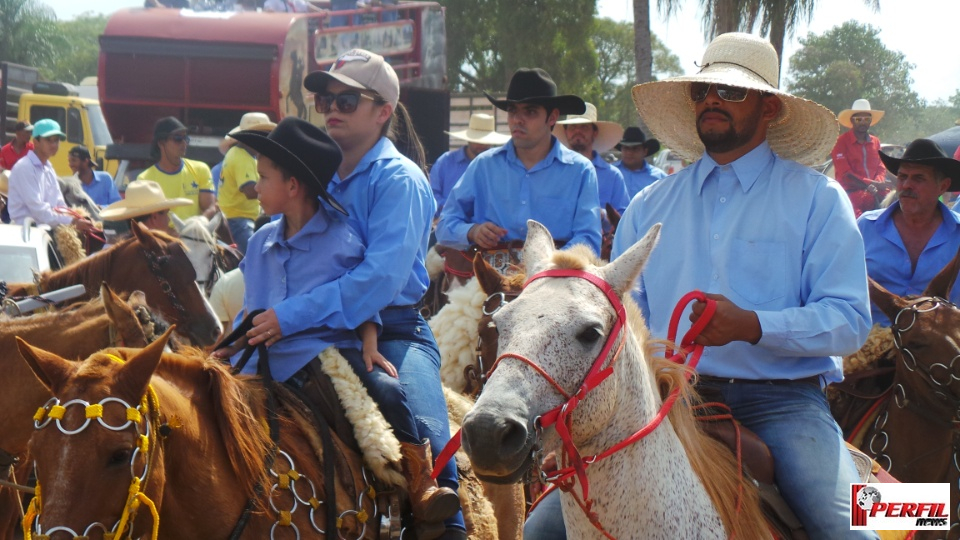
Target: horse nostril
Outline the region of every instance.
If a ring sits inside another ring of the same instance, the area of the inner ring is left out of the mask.
[[[499,439],[500,447],[505,454],[512,454],[520,451],[525,448],[528,436],[528,431],[524,423],[512,419],[505,419],[505,424],[497,434]]]

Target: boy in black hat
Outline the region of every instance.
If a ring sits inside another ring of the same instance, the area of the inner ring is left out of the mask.
[[[251,129],[230,135],[259,154],[257,168],[260,176],[256,188],[261,206],[267,215],[281,215],[280,219],[265,225],[250,238],[247,253],[240,266],[245,282],[244,313],[259,309],[267,310],[255,317],[246,338],[262,340],[269,348],[270,369],[274,378],[300,389],[309,398],[317,392],[312,380],[319,367],[318,353],[332,346],[338,347],[376,402],[402,444],[420,444],[422,440],[395,367],[377,351],[377,321],[364,323],[357,332],[313,328],[287,335],[284,331],[305,316],[288,299],[305,294],[350,272],[364,259],[365,246],[360,236],[342,217],[347,214],[326,189],[342,161],[341,148],[323,131],[309,123],[294,117],[287,117],[269,134]],[[433,538],[444,532],[442,521],[459,511],[459,497],[452,489],[439,487],[430,477],[432,462],[411,463],[407,453],[401,467],[407,479],[414,516],[419,522],[435,524]],[[256,371],[256,354],[244,371]],[[358,333],[362,335],[362,354]]]
[[[646,139],[641,129],[637,127],[628,127],[624,132],[622,139],[615,148],[621,152],[621,160],[613,164],[622,172],[627,188],[628,194],[631,199],[642,189],[656,181],[667,176],[664,171],[646,162],[646,158],[655,155],[660,149],[660,142],[656,139]]]

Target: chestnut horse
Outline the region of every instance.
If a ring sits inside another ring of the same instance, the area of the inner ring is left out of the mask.
[[[947,300],[955,283],[960,265],[960,251],[933,279],[920,297],[900,297],[870,280],[870,298],[892,321],[891,327],[898,356],[891,394],[879,407],[863,438],[862,449],[903,482],[949,483],[951,500],[956,506],[950,509],[951,528],[946,537],[952,540],[960,538],[960,488],[960,433],[956,430],[960,417],[960,308]],[[917,531],[916,539],[943,538],[943,531]]]
[[[120,294],[139,290],[143,291],[151,308],[164,316],[167,322],[177,325],[183,336],[198,346],[211,346],[223,331],[220,322],[196,282],[194,270],[181,242],[164,233],[147,229],[138,222],[131,221],[132,237],[63,269],[41,275],[38,286],[41,291],[50,291],[82,283],[87,289],[87,300],[103,281]],[[29,284],[9,284],[9,295],[16,296],[30,294],[34,287]]]
[[[518,481],[537,460],[535,454],[554,451],[571,459],[583,455],[585,475],[561,495],[564,522],[570,538],[600,538],[604,532],[618,538],[636,537],[639,530],[645,538],[769,538],[754,486],[740,476],[733,456],[721,444],[702,433],[688,405],[694,393],[686,377],[688,370],[668,360],[652,356],[643,318],[628,295],[658,237],[658,227],[614,262],[600,268],[583,247],[557,252],[547,228],[531,220],[523,255],[529,274],[548,269],[567,269],[583,278],[545,277],[526,287],[523,293],[493,315],[499,332],[500,362],[463,424],[462,443],[480,479],[507,482]],[[561,437],[553,430],[541,430],[540,417],[560,408],[597,360],[611,366],[610,378],[581,398],[567,425],[570,437],[561,453]],[[644,425],[652,426],[646,436],[603,459],[592,460],[588,456],[606,451]],[[661,417],[663,403],[675,389],[679,396],[665,418]],[[613,335],[620,323],[620,348],[612,349],[603,337]],[[628,318],[624,322],[612,299],[614,295],[627,306]],[[663,519],[681,508],[685,514],[682,520]],[[599,289],[601,281],[612,289],[608,294]],[[663,418],[656,430],[650,421]]]
[[[152,338],[150,326],[155,324],[145,305],[143,294],[138,291],[131,294],[125,303],[104,284],[99,298],[62,311],[15,318],[0,317],[0,370],[4,374],[0,391],[0,410],[5,411],[0,417],[0,455],[22,456],[33,431],[29,415],[51,397],[50,392],[40,383],[22,360],[16,348],[15,336],[38,343],[59,354],[72,359],[79,359],[107,347],[120,345],[138,347],[145,346]],[[13,494],[4,493],[3,508],[0,512],[0,539],[12,538],[14,528],[7,525],[20,500],[13,502]],[[2,471],[2,476],[7,477],[6,465]],[[0,491],[9,492],[8,487]]]

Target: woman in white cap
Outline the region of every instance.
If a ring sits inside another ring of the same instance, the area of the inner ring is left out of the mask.
[[[467,142],[464,146],[447,152],[441,155],[430,169],[430,181],[437,204],[437,213],[439,213],[453,187],[466,170],[471,161],[478,155],[494,146],[501,146],[510,140],[510,136],[496,132],[495,120],[493,116],[485,113],[472,113],[467,129],[447,133],[452,137]]]
[[[448,418],[439,375],[440,356],[432,332],[418,311],[429,282],[424,261],[436,204],[423,170],[422,149],[403,106],[399,102],[399,81],[392,67],[379,55],[356,48],[341,55],[327,72],[313,72],[304,79],[304,88],[315,93],[317,111],[324,115],[328,134],[342,147],[343,159],[327,190],[349,213],[348,221],[359,232],[367,246],[362,263],[333,283],[320,287],[303,300],[304,327],[325,327],[353,329],[379,314],[383,326],[378,349],[396,368],[421,435],[427,435],[429,442],[417,451],[437,455],[450,438]],[[439,528],[420,531],[419,538],[467,538],[461,512],[456,513]],[[437,484],[457,491],[458,485],[456,466],[452,461],[439,473]],[[419,162],[406,158],[387,135],[393,134]]]

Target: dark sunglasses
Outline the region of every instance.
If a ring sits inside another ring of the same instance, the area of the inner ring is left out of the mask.
[[[338,94],[329,93],[319,94],[315,94],[315,105],[316,111],[322,114],[329,114],[331,111],[331,105],[335,103],[338,111],[344,114],[349,114],[354,112],[357,108],[362,97],[376,102],[376,98],[358,91],[351,90],[342,92]]]
[[[850,118],[854,122],[870,122],[872,121],[872,117],[871,115],[868,115],[864,116],[854,116]]]
[[[190,142],[190,137],[186,135],[173,135],[175,136],[170,136],[169,135],[168,140],[178,143],[185,142],[189,144]]]
[[[748,89],[738,87],[716,84],[695,82],[690,84],[690,97],[696,104],[706,99],[711,86],[715,87],[718,95],[722,100],[730,102],[743,102],[749,93]]]

